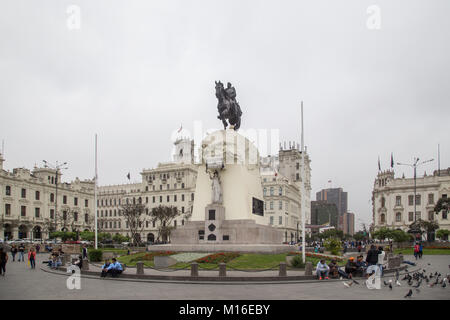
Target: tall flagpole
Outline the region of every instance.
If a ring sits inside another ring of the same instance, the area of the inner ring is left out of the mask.
[[[301,205],[302,227],[302,259],[303,263],[306,263],[306,258],[305,251],[306,253],[305,242],[305,190],[304,186],[305,180],[305,156],[304,139],[304,135],[303,112],[303,100],[301,103],[301,142],[302,164],[302,168],[301,173],[302,177],[301,186],[300,191],[301,189]]]
[[[94,188],[94,221],[95,227],[94,225],[95,233],[95,249],[98,249],[98,231],[97,212],[97,182],[98,178],[97,167],[97,134],[95,134],[95,174],[94,183],[95,181]]]

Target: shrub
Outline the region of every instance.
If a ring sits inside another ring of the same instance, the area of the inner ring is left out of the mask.
[[[97,262],[102,261],[103,256],[102,254],[102,250],[96,249],[90,249],[92,250],[88,250],[89,260],[89,261],[93,262]]]
[[[305,263],[304,265],[303,260],[301,256],[299,255],[295,255],[291,262],[292,267],[297,268],[305,268]]]
[[[329,251],[330,251],[332,255],[339,255],[341,250],[341,243],[338,239],[332,238],[328,239],[324,242],[324,244],[325,248]]]

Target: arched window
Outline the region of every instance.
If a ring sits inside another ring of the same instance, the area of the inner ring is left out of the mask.
[[[385,223],[385,214],[381,214],[380,217],[380,223],[383,224]]]
[[[402,213],[398,212],[396,214],[396,222],[401,222],[401,217],[402,219],[401,215],[401,214]]]
[[[381,207],[384,208],[385,206],[385,199],[383,196],[381,199]]]

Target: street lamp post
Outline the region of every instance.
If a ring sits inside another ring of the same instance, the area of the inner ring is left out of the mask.
[[[413,167],[414,171],[414,212],[414,222],[416,222],[416,183],[416,179],[417,167],[423,164],[433,161],[434,159],[423,161],[419,163],[419,158],[414,158],[414,160],[413,164],[407,164],[397,163],[397,165],[403,165]]]
[[[58,177],[60,170],[64,169],[68,169],[67,167],[63,167],[68,164],[65,162],[62,164],[58,164],[58,162],[57,160],[55,165],[50,164],[48,161],[44,160],[43,161],[45,165],[45,166],[55,170],[55,207],[54,220],[55,226],[54,230],[57,231],[57,215],[58,191]]]

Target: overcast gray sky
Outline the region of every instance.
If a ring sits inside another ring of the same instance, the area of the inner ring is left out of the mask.
[[[0,138],[5,140],[6,169],[42,165],[42,160],[68,162],[64,180],[92,178],[94,174],[94,133],[99,135],[99,181],[101,185],[127,183],[126,174],[131,171],[132,181],[140,180],[139,171],[170,159],[172,132],[181,126],[193,131],[193,121],[200,120],[205,128],[220,128],[214,92],[214,80],[233,83],[243,112],[242,129],[280,129],[280,140],[300,140],[300,101],[304,100],[305,140],[312,162],[312,201],[318,190],[328,187],[328,181],[348,192],[350,210],[362,221],[371,222],[371,191],[377,171],[377,160],[380,155],[382,168],[388,168],[392,151],[396,162],[412,162],[414,155],[422,159],[437,158],[437,143],[441,149],[441,168],[450,166],[449,122],[450,118],[450,18],[450,0],[364,1],[313,1],[211,0],[105,1],[17,0],[1,3],[0,12]],[[71,4],[80,7],[80,29],[69,29],[66,21],[74,15],[65,12]],[[366,9],[375,4],[380,10],[380,29],[369,29],[366,22],[374,15]],[[417,171],[431,173],[438,167],[435,160]],[[398,167],[395,176],[412,176],[412,169]]]

